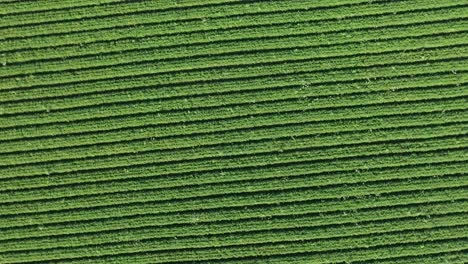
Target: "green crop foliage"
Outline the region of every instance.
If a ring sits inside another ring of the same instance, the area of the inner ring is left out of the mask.
[[[143,0],[0,0],[0,263],[54,263],[277,264],[343,263],[356,264],[468,264],[468,1],[464,0]]]

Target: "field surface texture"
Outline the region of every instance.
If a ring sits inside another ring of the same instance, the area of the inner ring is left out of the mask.
[[[433,264],[468,263],[468,0],[74,0],[0,0],[0,263],[222,263],[231,264],[272,263]]]

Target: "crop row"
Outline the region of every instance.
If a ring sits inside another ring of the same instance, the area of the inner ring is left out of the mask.
[[[154,263],[164,263],[184,261],[197,261],[273,255],[280,254],[311,252],[323,253],[328,252],[333,253],[340,250],[380,247],[395,244],[408,244],[435,241],[447,239],[454,240],[464,238],[463,234],[467,232],[467,226],[456,222],[460,220],[455,217],[446,219],[442,217],[424,221],[415,226],[386,225],[369,227],[363,224],[363,228],[356,227],[345,230],[338,228],[323,231],[323,236],[317,236],[313,230],[306,230],[261,234],[216,237],[213,241],[211,237],[203,237],[189,241],[173,239],[166,244],[159,241],[144,241],[128,244],[119,244],[106,247],[102,246],[96,247],[73,249],[62,249],[55,254],[44,254],[43,252],[9,253],[0,254],[0,259],[17,263],[22,263],[59,260],[76,260],[64,263],[83,262],[83,258],[96,261],[105,257],[111,257],[113,263],[126,263],[136,257],[144,257],[152,254]],[[338,261],[340,255],[329,254],[330,260]]]

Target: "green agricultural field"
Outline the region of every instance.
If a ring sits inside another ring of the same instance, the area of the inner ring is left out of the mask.
[[[0,0],[0,263],[145,263],[202,264],[207,263],[246,264],[261,263],[290,264],[328,263],[377,264],[468,264],[468,0],[67,0]]]

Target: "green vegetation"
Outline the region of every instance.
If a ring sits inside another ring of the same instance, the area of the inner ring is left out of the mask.
[[[462,0],[446,1],[424,0],[334,0],[302,1],[280,0],[151,0],[135,1],[113,0],[1,0],[0,13],[0,263],[301,263],[468,263],[468,233],[468,2]]]

